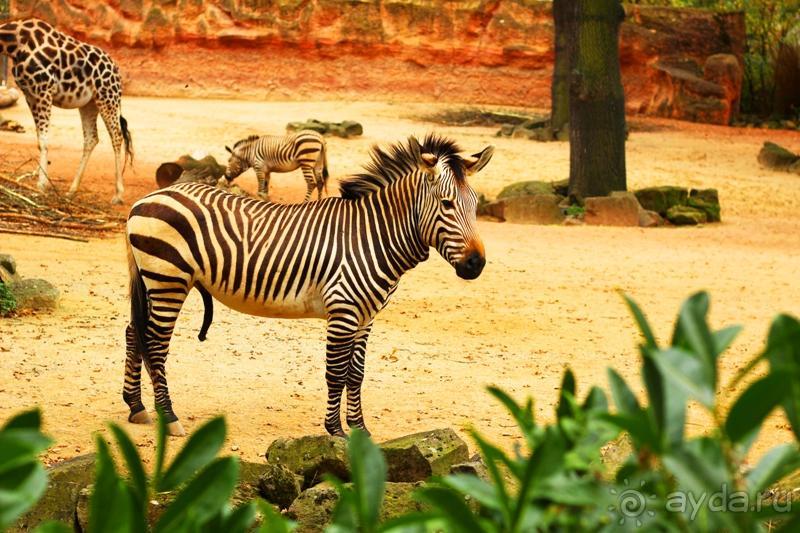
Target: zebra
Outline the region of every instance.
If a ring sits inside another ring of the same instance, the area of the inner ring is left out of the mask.
[[[298,168],[302,170],[307,187],[307,192],[303,201],[309,201],[316,186],[318,199],[322,198],[323,186],[327,192],[328,167],[325,142],[322,135],[312,130],[302,130],[296,133],[283,136],[264,136],[252,135],[235,143],[233,148],[226,146],[226,150],[231,154],[224,174],[227,180],[231,181],[250,168],[254,168],[258,181],[258,196],[267,200],[271,172],[290,172]]]
[[[385,150],[374,146],[364,172],[341,180],[339,197],[329,197],[321,201],[282,205],[230,194],[202,183],[182,183],[152,193],[132,205],[127,224],[127,244],[130,272],[131,320],[126,329],[126,359],[123,398],[130,409],[129,422],[145,423],[151,420],[141,400],[141,370],[143,361],[152,379],[156,406],[165,414],[170,435],[184,434],[171,405],[165,370],[169,344],[179,312],[190,290],[195,287],[203,296],[205,313],[199,338],[204,339],[212,318],[213,298],[240,312],[272,318],[319,318],[327,320],[326,364],[327,404],[324,427],[331,435],[344,436],[340,413],[342,395],[347,388],[347,425],[366,431],[361,402],[366,346],[375,316],[387,303],[403,274],[428,258],[431,246],[453,266],[458,276],[469,281],[478,277],[486,264],[484,246],[476,228],[477,198],[466,177],[482,169],[494,155],[492,145],[471,156],[462,156],[454,140],[430,134],[420,144],[414,136]]]

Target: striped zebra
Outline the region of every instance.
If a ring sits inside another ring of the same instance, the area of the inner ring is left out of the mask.
[[[235,143],[233,148],[226,146],[226,150],[231,153],[224,176],[230,181],[252,167],[256,173],[258,181],[258,195],[263,199],[268,199],[270,172],[288,172],[301,168],[308,189],[304,201],[310,201],[313,189],[317,190],[318,199],[322,198],[323,187],[327,190],[328,169],[325,142],[321,134],[311,130],[302,130],[296,133],[283,136],[250,136]]]
[[[318,202],[283,205],[232,195],[211,186],[195,183],[178,184],[152,193],[133,205],[126,225],[131,282],[131,319],[126,332],[126,361],[123,397],[130,408],[129,420],[138,424],[150,421],[141,399],[141,369],[143,361],[152,379],[156,404],[166,414],[171,435],[184,434],[173,410],[167,386],[165,364],[174,325],[189,291],[194,287],[202,294],[206,310],[199,338],[203,340],[212,318],[212,297],[235,310],[254,315],[279,318],[321,318],[327,320],[326,377],[328,395],[325,427],[332,435],[344,435],[340,415],[341,396],[347,388],[347,424],[366,430],[360,402],[367,340],[376,314],[385,306],[404,273],[428,258],[430,246],[436,248],[462,279],[477,279],[485,264],[484,247],[475,227],[477,199],[466,177],[486,166],[494,151],[491,145],[475,155],[463,157],[453,140],[429,135],[421,144],[413,137],[384,151],[375,147],[364,173],[346,178],[340,185],[341,197],[330,197]]]

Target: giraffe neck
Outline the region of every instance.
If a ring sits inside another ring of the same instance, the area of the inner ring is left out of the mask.
[[[0,55],[7,55],[13,58],[18,48],[17,23],[15,22],[9,22],[0,25]]]

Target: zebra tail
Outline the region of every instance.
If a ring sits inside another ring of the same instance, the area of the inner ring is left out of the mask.
[[[129,289],[131,308],[131,322],[134,328],[136,347],[138,352],[146,363],[149,363],[147,345],[147,328],[149,317],[149,303],[146,288],[143,280],[131,251],[130,244],[128,242],[128,254],[130,273],[130,291]]]
[[[127,121],[124,117],[120,116],[120,126],[123,139],[125,147],[125,157],[124,168],[127,167],[129,160],[132,167],[133,165],[134,157],[134,153],[131,134],[127,126]]]
[[[206,335],[213,319],[213,299],[209,292],[205,288],[198,284],[194,286],[201,294],[204,304],[204,313],[203,322],[198,337],[201,342],[206,340]]]

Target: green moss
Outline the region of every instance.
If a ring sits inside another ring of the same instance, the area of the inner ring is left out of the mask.
[[[17,308],[17,301],[13,294],[7,285],[1,282],[0,283],[0,316],[6,316],[12,314]]]

